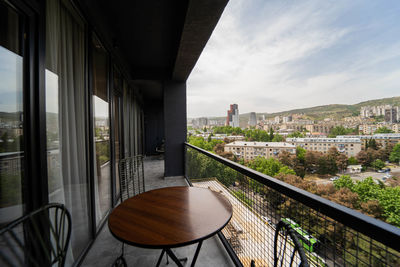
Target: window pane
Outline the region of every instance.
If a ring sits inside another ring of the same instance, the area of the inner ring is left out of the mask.
[[[115,153],[114,157],[115,159],[115,163],[116,191],[116,195],[118,196],[120,192],[118,191],[120,190],[119,177],[118,165],[120,158],[120,116],[119,107],[120,99],[117,95],[114,98],[114,113],[115,119],[114,132],[114,136],[115,142],[114,140]]]
[[[85,107],[85,97],[87,90],[85,86],[85,26],[68,1],[50,0],[46,2],[46,70],[45,74],[46,82],[46,122],[48,179],[49,201],[53,202],[64,203],[72,216],[72,227],[71,240],[67,256],[67,265],[71,265],[83,251],[91,239],[89,219],[90,214],[88,196],[87,162],[85,148],[87,144],[86,138]]]
[[[115,197],[119,196],[120,192],[120,186],[119,177],[118,164],[120,159],[121,153],[120,141],[121,129],[121,117],[120,110],[122,103],[121,95],[123,90],[121,76],[117,70],[115,70],[113,79],[114,93],[113,103],[114,115],[114,135],[115,141],[114,139],[115,155],[114,154],[115,162],[115,177],[116,177],[115,181],[116,195]]]
[[[109,121],[109,109],[107,83],[107,54],[97,38],[94,38],[92,43],[93,59],[93,106],[94,124],[95,160],[95,176],[96,212],[96,221],[98,226],[105,216],[106,212],[111,208],[111,179],[110,156]]]
[[[23,212],[22,197],[23,163],[24,152],[23,135],[23,58],[21,55],[19,47],[20,40],[19,29],[19,15],[12,8],[0,3],[0,226],[21,216]]]

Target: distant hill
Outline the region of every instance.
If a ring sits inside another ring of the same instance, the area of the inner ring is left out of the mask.
[[[19,121],[21,116],[22,112],[0,112],[0,122],[8,122]]]
[[[373,106],[390,104],[393,105],[400,105],[400,97],[391,97],[393,98],[388,98],[373,100],[366,101],[358,103],[353,105],[333,104],[313,107],[300,109],[296,109],[282,112],[272,113],[262,113],[259,115],[266,115],[266,117],[271,118],[280,115],[280,116],[285,115],[296,114],[303,114],[311,119],[317,120],[321,120],[325,118],[330,117],[336,119],[341,119],[345,117],[353,116],[357,116],[360,112],[360,108],[363,106]],[[242,114],[245,116],[249,117],[249,114]]]
[[[387,98],[366,101],[351,105],[338,104],[334,104],[318,106],[308,108],[296,109],[281,112],[269,113],[257,113],[257,118],[263,115],[267,118],[272,118],[276,116],[285,116],[295,114],[302,114],[306,117],[312,120],[322,120],[329,117],[335,119],[341,119],[345,117],[353,116],[357,116],[360,112],[360,108],[363,106],[373,106],[390,104],[391,105],[396,105],[400,106],[400,96],[397,97]],[[244,114],[240,114],[240,123],[241,127],[245,127],[247,124],[249,119],[250,113],[246,113]],[[215,117],[212,119],[225,120],[225,117]]]

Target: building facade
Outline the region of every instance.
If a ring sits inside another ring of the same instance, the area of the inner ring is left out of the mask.
[[[255,112],[251,112],[250,115],[249,122],[249,126],[253,126],[252,127],[256,126],[257,122],[256,114]]]
[[[240,127],[239,124],[239,112],[238,105],[236,104],[232,104],[231,103],[230,108],[227,112],[226,125],[229,126],[236,127]]]
[[[337,126],[336,125],[335,123],[320,123],[316,124],[309,124],[305,126],[306,130],[310,132],[311,133],[318,133],[329,134],[333,127]]]
[[[399,143],[400,143],[400,134],[398,133],[388,133],[386,134],[382,134],[364,135],[344,136],[337,136],[337,138],[352,138],[359,139],[363,142],[362,143],[361,149],[365,149],[366,145],[366,141],[373,139],[375,140],[379,147],[385,148],[388,144],[394,145],[393,146]]]
[[[390,123],[394,123],[398,122],[398,107],[390,107],[392,108],[385,109],[385,114],[384,116],[385,122]]]
[[[258,157],[271,158],[276,158],[282,151],[286,151],[292,154],[296,154],[296,146],[288,143],[282,142],[252,142],[236,141],[225,145],[224,152],[231,152],[239,158],[246,160],[250,160],[254,159]]]
[[[339,152],[344,154],[349,157],[357,155],[361,150],[362,143],[359,138],[340,138],[286,138],[286,142],[291,144],[295,146],[299,146],[307,150],[313,151],[317,151],[322,153],[327,154],[331,147],[336,147]]]

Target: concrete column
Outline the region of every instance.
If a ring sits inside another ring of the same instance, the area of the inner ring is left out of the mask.
[[[180,176],[184,175],[184,143],[186,140],[187,132],[186,125],[187,121],[186,104],[186,82],[174,81],[166,81],[164,84],[164,122],[165,144],[165,177],[174,176]]]

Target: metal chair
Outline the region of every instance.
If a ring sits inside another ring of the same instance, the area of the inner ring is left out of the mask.
[[[298,238],[298,234],[292,229],[290,225],[283,221],[280,221],[276,228],[274,240],[274,267],[281,266],[292,266],[296,258],[297,263],[300,261],[299,266],[305,267],[309,266],[303,247]]]
[[[125,158],[120,160],[118,166],[119,170],[120,192],[121,203],[122,202],[129,198],[144,192],[145,190],[144,175],[143,156],[139,155],[133,157]]]
[[[120,198],[122,202],[132,197],[141,193],[145,192],[144,174],[143,155],[139,155],[137,156],[125,158],[120,160],[118,165],[120,188]],[[128,266],[124,257],[124,243],[122,243],[122,249],[121,254],[114,262],[112,266],[115,267],[124,266]]]
[[[3,266],[64,266],[71,233],[71,218],[70,214],[63,204],[57,204],[53,203],[45,206],[10,223],[0,230],[0,265]]]

